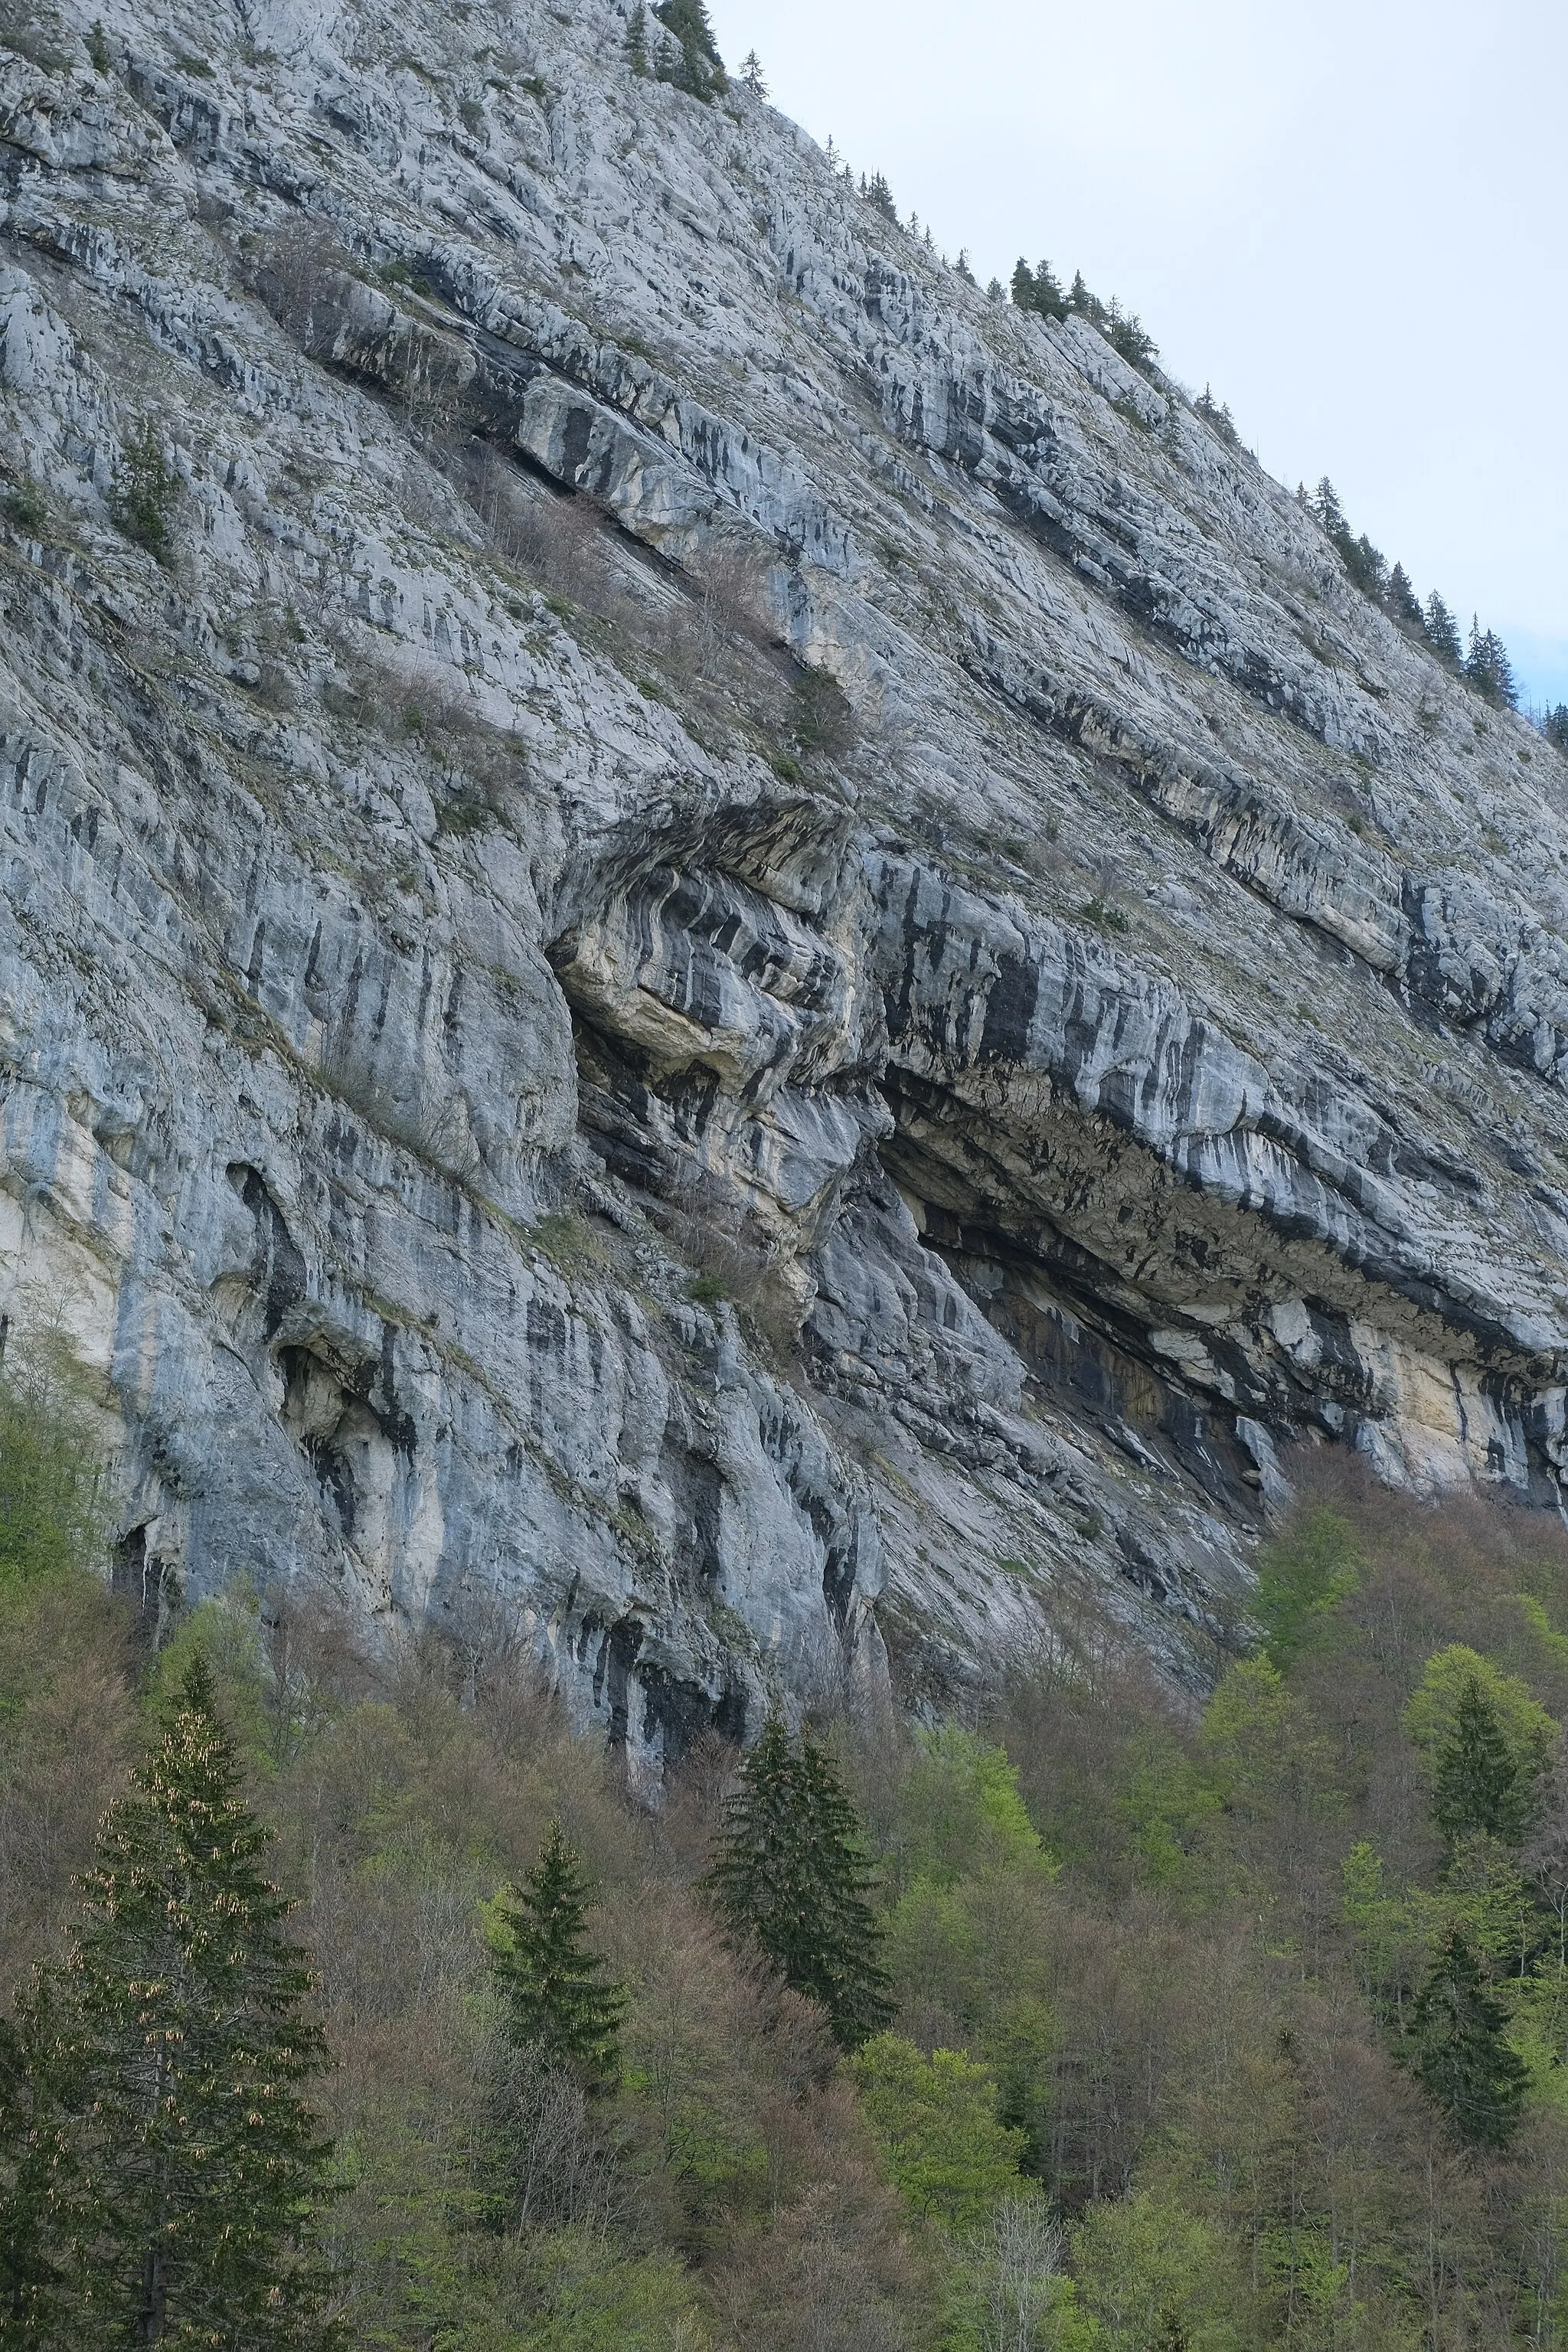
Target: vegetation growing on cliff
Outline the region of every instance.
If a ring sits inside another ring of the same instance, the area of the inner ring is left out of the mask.
[[[1545,1517],[1477,1506],[1430,1512],[1358,1485],[1308,1495],[1265,1559],[1259,1650],[1229,1661],[1195,1714],[1174,1705],[1103,1626],[1081,1626],[1022,1669],[983,1727],[772,1738],[745,1779],[719,1749],[689,1758],[657,1815],[629,1801],[610,1756],[573,1736],[503,1639],[465,1662],[416,1638],[373,1664],[330,1612],[240,1596],[195,1611],[154,1659],[92,1570],[91,1485],[39,1402],[7,1389],[0,1419],[0,1515],[12,1535],[0,1605],[0,1963],[23,2040],[6,2042],[1,2190],[25,2217],[43,2010],[79,1981],[58,1957],[90,1948],[100,1990],[119,1966],[105,1874],[177,1832],[175,1799],[212,1763],[238,1828],[233,1962],[279,1995],[266,2013],[288,2027],[289,2165],[271,2176],[289,2221],[268,2242],[298,2291],[287,2340],[426,2347],[1368,2347],[1568,2343],[1568,1546]],[[835,2044],[833,1991],[781,1893],[826,1870],[866,2000]],[[0,2341],[48,2342],[81,2279],[49,2249],[26,2283],[13,2254]],[[765,1790],[806,1778],[820,1833],[767,1869],[780,1833]],[[299,1901],[283,1950],[250,1816],[271,1827],[264,1870]],[[120,2095],[112,2034],[93,2036],[105,2093]],[[94,2164],[131,2163],[131,2132],[95,2144]],[[321,2270],[302,2263],[311,2210]],[[17,1496],[63,1496],[28,1519]],[[318,2194],[328,2140],[335,2196]]]

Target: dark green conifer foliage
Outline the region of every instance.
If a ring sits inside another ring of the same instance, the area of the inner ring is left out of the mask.
[[[310,2248],[313,2221],[328,2196],[330,2152],[300,2091],[325,2064],[320,2034],[304,2011],[312,1978],[279,1925],[290,1906],[258,1867],[269,1834],[243,1802],[232,1746],[215,1716],[210,1674],[199,1656],[187,1671],[159,1742],[104,1823],[78,1937],[65,1962],[38,1980],[4,2062],[15,2155],[0,2234],[8,2243],[13,2314],[26,2315],[17,2341],[63,2345],[213,2347],[219,2352],[276,2352],[338,2341],[326,2318],[327,2280]]]
[[[646,12],[639,0],[629,19],[624,40],[624,53],[632,74],[639,78],[647,78],[649,71]]]
[[[1541,722],[1541,730],[1550,743],[1564,757],[1568,757],[1568,704],[1560,703],[1545,711]]]
[[[884,175],[879,172],[868,181],[862,177],[860,192],[863,197],[890,223],[897,226],[899,219],[896,205],[889,184]]]
[[[1215,401],[1207,383],[1194,404],[1194,412],[1216,435],[1226,446],[1234,448],[1238,446],[1239,436],[1228,405]]]
[[[1423,608],[1402,562],[1396,562],[1389,573],[1385,593],[1386,607],[1391,616],[1403,627],[1418,632],[1424,629]]]
[[[1089,289],[1080,270],[1076,272],[1068,298],[1068,308],[1073,312],[1085,317],[1097,325],[1101,324],[1108,315],[1104,304]]]
[[[1506,647],[1494,630],[1480,631],[1478,615],[1473,617],[1469,646],[1464,667],[1466,678],[1486,699],[1497,705],[1511,708],[1517,704],[1518,693]]]
[[[1427,642],[1437,657],[1449,666],[1457,667],[1462,659],[1462,645],[1457,623],[1439,593],[1434,590],[1427,597],[1423,624]]]
[[[839,2046],[852,2051],[884,2026],[893,2012],[880,1956],[882,1934],[869,1903],[859,1816],[827,1753],[805,1734],[795,1744],[782,1720],[773,1717],[742,1765],[738,1790],[727,1801],[721,1851],[706,1883],[737,1942],[753,1941],[789,1985],[824,2006]]]
[[[1456,1927],[1449,1935],[1417,1998],[1412,2016],[1415,2072],[1458,2138],[1478,2146],[1502,2147],[1513,2133],[1528,2083],[1528,2068],[1504,2039],[1506,2011],[1490,1992],[1473,1953]]]
[[[539,2044],[552,2057],[570,2063],[592,2090],[615,2088],[620,2076],[619,2030],[626,1997],[590,1947],[587,1931],[588,1895],[580,1862],[557,1821],[551,1824],[540,1858],[518,1889],[499,1897],[494,1914],[500,1934],[493,1962],[508,2010],[509,2032],[519,2044]]]
[[[704,0],[658,0],[653,12],[678,46],[679,57],[674,60],[660,59],[659,77],[706,103],[728,86]]]
[[[1534,1793],[1533,1776],[1511,1747],[1497,1712],[1476,1675],[1470,1675],[1462,1686],[1453,1721],[1437,1751],[1432,1812],[1436,1827],[1451,1845],[1465,1837],[1483,1832],[1514,1848],[1521,1844],[1531,1821]]]
[[[760,100],[765,100],[769,93],[761,60],[754,47],[747,55],[741,68],[741,83],[749,94]]]
[[[1308,503],[1324,530],[1331,539],[1346,530],[1346,520],[1336,491],[1330,478],[1322,477]]]

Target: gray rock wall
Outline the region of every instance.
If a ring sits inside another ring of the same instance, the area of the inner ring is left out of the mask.
[[[1568,771],[1522,723],[1479,703],[1354,592],[1310,515],[1160,377],[1130,370],[1081,320],[1055,327],[992,303],[868,206],[798,131],[740,90],[707,108],[626,68],[616,6],[490,8],[108,5],[100,73],[85,12],[43,1],[0,56],[0,1287],[10,1348],[67,1349],[120,1449],[120,1567],[164,1614],[240,1577],[277,1605],[325,1583],[384,1632],[430,1621],[471,1651],[523,1642],[646,1777],[707,1727],[742,1738],[768,1706],[886,1693],[944,1706],[1090,1610],[1191,1679],[1233,1640],[1289,1441],[1348,1445],[1422,1492],[1479,1481],[1562,1507],[1568,1222]]]

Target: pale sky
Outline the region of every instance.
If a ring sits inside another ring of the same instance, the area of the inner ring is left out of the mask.
[[[1269,471],[1291,486],[1329,474],[1355,528],[1407,567],[1421,594],[1436,585],[1468,628],[1473,610],[1504,636],[1530,699],[1568,702],[1568,5],[1556,0],[709,0],[721,49],[731,68],[754,46],[776,104],[861,171],[886,173],[903,216],[913,208],[951,257],[964,246],[981,282],[1041,257],[1141,314],[1171,373],[1196,392],[1208,382]]]

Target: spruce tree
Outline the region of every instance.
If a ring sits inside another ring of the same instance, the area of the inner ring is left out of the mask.
[[[1423,608],[1402,562],[1396,561],[1388,576],[1384,601],[1390,615],[1403,627],[1419,632],[1424,628]]]
[[[890,186],[884,174],[879,172],[868,182],[863,177],[860,192],[867,201],[890,223],[896,226],[899,218]]]
[[[1036,308],[1035,275],[1023,257],[1019,257],[1012,274],[1010,286],[1011,299],[1016,308],[1032,312]]]
[[[626,1998],[589,1945],[586,1920],[588,1895],[581,1863],[556,1820],[550,1827],[539,1860],[516,1890],[505,1890],[491,1910],[495,1929],[494,1967],[507,2007],[509,2033],[518,2044],[537,2044],[551,2057],[571,2065],[591,2091],[615,2088],[620,2078],[619,2028]]]
[[[639,0],[629,19],[624,40],[624,53],[632,73],[638,78],[647,78],[649,71],[646,12]]]
[[[1457,1927],[1451,1930],[1416,2000],[1412,2015],[1415,2072],[1459,2138],[1478,2146],[1502,2147],[1512,2134],[1528,2084],[1528,2068],[1503,2038],[1507,2019],[1501,2004],[1492,1996],[1473,1953]]]
[[[1510,1742],[1500,1715],[1473,1673],[1461,1687],[1453,1720],[1436,1753],[1432,1811],[1436,1826],[1450,1845],[1468,1836],[1483,1832],[1513,1848],[1521,1844],[1531,1821],[1535,1777]]]
[[[1450,667],[1458,667],[1462,658],[1462,646],[1458,625],[1439,593],[1434,590],[1427,597],[1423,624],[1427,643],[1438,658]]]
[[[1517,704],[1518,693],[1506,647],[1493,630],[1479,631],[1479,616],[1474,616],[1465,670],[1466,679],[1491,703],[1512,708]]]
[[[761,61],[753,47],[748,53],[742,65],[740,77],[742,85],[751,96],[765,100],[768,91]]]
[[[159,1742],[104,1823],[76,1938],[65,1961],[37,1981],[10,2053],[6,2106],[26,2116],[0,2230],[11,2246],[11,2295],[27,2313],[22,2340],[112,2347],[163,2343],[232,2352],[275,2352],[338,2340],[324,2316],[328,2283],[311,2245],[313,2221],[327,2198],[331,2153],[300,2092],[325,2063],[320,2032],[305,2013],[311,1972],[280,1928],[289,1906],[258,1866],[269,1834],[243,1802],[233,1748],[215,1714],[210,1673],[198,1656],[187,1671]]]
[[[658,0],[653,12],[678,46],[678,59],[659,66],[659,77],[706,103],[728,86],[704,0]]]
[[[822,2004],[840,2047],[852,2051],[884,2026],[892,2013],[880,1952],[882,1934],[868,1898],[870,1878],[863,1855],[860,1818],[827,1753],[805,1734],[795,1744],[780,1718],[772,1717],[742,1768],[739,1786],[727,1801],[720,1853],[705,1882],[737,1943],[753,1942],[788,1985]]]
[[[1343,510],[1331,480],[1326,475],[1320,481],[1309,500],[1310,509],[1324,530],[1331,539],[1345,531],[1347,525]]]
[[[1073,283],[1067,298],[1067,308],[1072,312],[1085,317],[1097,325],[1102,324],[1107,316],[1105,305],[1089,289],[1080,270],[1075,272]]]
[[[1560,703],[1545,711],[1541,722],[1541,731],[1556,751],[1568,758],[1568,704]]]

